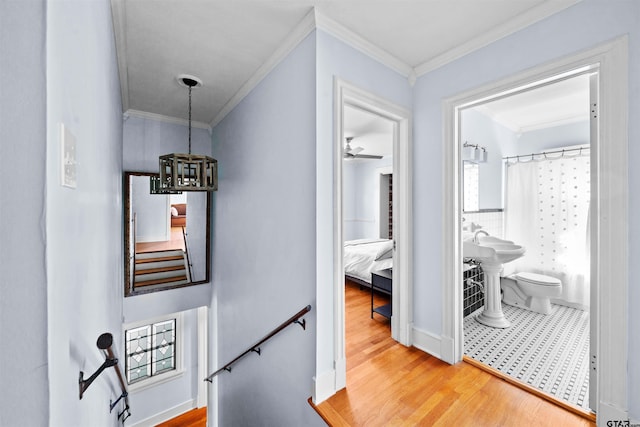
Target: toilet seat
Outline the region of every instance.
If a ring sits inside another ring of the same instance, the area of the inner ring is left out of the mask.
[[[535,273],[525,272],[515,274],[516,279],[533,284],[541,286],[557,286],[561,285],[561,281],[555,278],[548,276]]]

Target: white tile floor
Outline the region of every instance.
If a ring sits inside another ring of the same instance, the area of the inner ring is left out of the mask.
[[[464,353],[470,357],[574,405],[588,410],[588,392],[589,312],[553,304],[553,312],[549,316],[502,304],[503,310],[507,319],[511,321],[512,326],[503,330],[485,326],[476,321],[475,317],[478,313],[467,316],[464,320]]]

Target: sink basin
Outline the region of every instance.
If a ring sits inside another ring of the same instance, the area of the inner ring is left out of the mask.
[[[524,256],[525,248],[510,241],[487,235],[483,236],[476,232],[473,238],[468,236],[463,240],[463,257],[474,259],[479,262],[484,272],[484,280],[485,298],[483,311],[476,317],[477,321],[485,325],[496,328],[506,328],[510,326],[510,322],[505,317],[501,307],[500,274],[504,264]]]
[[[473,239],[467,239],[463,241],[463,256],[466,258],[472,258],[478,261],[482,264],[503,264],[519,258],[523,256],[525,252],[525,248],[510,241],[501,239],[491,236],[478,236],[478,243],[474,242]]]

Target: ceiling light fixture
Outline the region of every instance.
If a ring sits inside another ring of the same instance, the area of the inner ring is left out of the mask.
[[[192,88],[202,86],[202,81],[196,77],[187,75],[178,76],[179,83],[187,87],[189,95],[188,126],[188,154],[180,153],[175,153],[159,156],[159,164],[160,168],[158,192],[168,193],[172,192],[189,191],[217,191],[217,160],[205,155],[197,155],[191,154],[191,108]]]

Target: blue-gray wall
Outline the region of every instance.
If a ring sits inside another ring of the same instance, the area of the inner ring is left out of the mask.
[[[81,369],[87,377],[104,362],[104,356],[96,346],[97,337],[104,332],[113,333],[115,354],[121,355],[123,350],[121,329],[123,288],[121,171],[122,167],[122,110],[110,5],[108,0],[47,1],[47,71],[46,217],[48,318],[50,407],[49,424],[56,426],[118,425],[117,414],[109,412],[109,403],[122,393],[114,370],[105,371],[79,401],[77,379]],[[62,122],[76,137],[77,188],[72,189],[60,186],[60,126]]]
[[[0,80],[0,156],[14,166],[0,168],[0,269],[2,276],[0,287],[0,340],[3,349],[0,353],[0,384],[4,385],[0,402],[0,426],[47,425],[49,414],[49,368],[48,364],[46,250],[45,226],[46,104],[46,54],[45,50],[46,8],[45,1],[4,1],[0,2]],[[20,168],[15,162],[22,159]],[[74,376],[77,385],[77,370]]]
[[[634,119],[640,112],[640,2],[633,1],[617,1],[585,0],[568,9],[452,62],[419,78],[415,86],[414,117],[418,118],[414,127],[414,177],[415,259],[424,260],[414,266],[415,326],[438,335],[442,329],[442,260],[440,252],[441,230],[441,200],[452,195],[442,194],[442,100],[555,59],[587,49],[626,34],[629,38],[629,172],[629,219],[640,216],[640,194],[632,190],[640,185],[640,171],[633,165],[640,160],[640,145],[633,143],[640,138],[640,124]],[[629,358],[628,377],[618,379],[627,382],[629,389],[629,409],[632,419],[640,419],[640,366],[632,361],[640,360],[640,335],[637,327],[640,323],[640,312],[632,309],[640,304],[640,288],[633,283],[634,274],[630,270],[629,303]],[[631,261],[640,255],[640,224],[632,220],[629,224],[629,254]]]
[[[307,323],[306,332],[296,325],[290,326],[263,346],[261,356],[252,354],[241,360],[230,373],[224,372],[218,376],[219,396],[219,414],[211,413],[222,426],[319,426],[324,424],[306,401],[311,394],[311,379],[314,375],[316,346],[315,262],[315,34],[310,34],[213,130],[214,156],[220,163],[220,180],[215,202],[214,249],[214,304],[218,312],[211,331],[217,330],[219,342],[210,344],[210,350],[217,353],[218,367],[229,361],[309,303],[313,309],[305,317]]]
[[[343,166],[343,213],[344,223],[343,236],[344,240],[350,240],[366,238],[380,238],[379,220],[380,214],[379,198],[380,186],[380,174],[378,169],[392,166],[393,160],[392,156],[381,159],[377,159],[357,161],[344,161]]]

